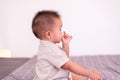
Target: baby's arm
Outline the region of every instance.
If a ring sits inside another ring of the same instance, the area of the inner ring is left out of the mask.
[[[79,65],[78,64],[71,61],[69,61],[63,65],[62,68],[63,68],[70,71],[79,75],[82,75],[87,77],[93,80],[102,80],[101,77],[100,73],[96,71],[90,70],[86,68]],[[69,43],[72,38],[73,37],[69,35],[64,32],[62,39],[62,46],[66,53],[69,58]]]
[[[73,37],[69,35],[64,32],[63,34],[62,41],[62,47],[65,51],[67,56],[69,57],[69,43],[72,38]]]
[[[76,74],[84,76],[90,78],[92,80],[102,80],[100,73],[96,71],[90,70],[77,64],[77,63],[70,61],[69,61],[63,65],[62,68],[63,68],[72,72]]]

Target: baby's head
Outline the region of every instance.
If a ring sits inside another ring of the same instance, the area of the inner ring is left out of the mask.
[[[48,10],[44,11],[39,11],[35,16],[33,19],[32,26],[32,30],[35,36],[40,39],[43,40],[47,40],[51,41],[55,43],[59,43],[61,41],[62,35],[61,29],[62,25],[62,20],[60,19],[60,15],[55,11],[51,11]]]

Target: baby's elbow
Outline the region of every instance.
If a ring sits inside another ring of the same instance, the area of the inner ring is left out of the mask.
[[[72,65],[72,62],[70,61],[66,62],[62,67],[63,69],[70,70]]]

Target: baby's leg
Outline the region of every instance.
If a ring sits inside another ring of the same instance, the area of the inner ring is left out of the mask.
[[[77,77],[79,76],[73,75],[72,74],[72,79],[75,80],[87,80],[87,78]]]

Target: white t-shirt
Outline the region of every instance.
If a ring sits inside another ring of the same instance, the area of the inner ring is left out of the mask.
[[[65,63],[69,61],[69,59],[63,49],[59,47],[55,44],[49,41],[41,40],[40,39],[40,44],[38,54],[36,66],[35,72],[36,70],[36,76],[35,74],[34,80],[68,80],[69,75],[69,71],[66,70],[61,68],[61,66],[65,64]]]

